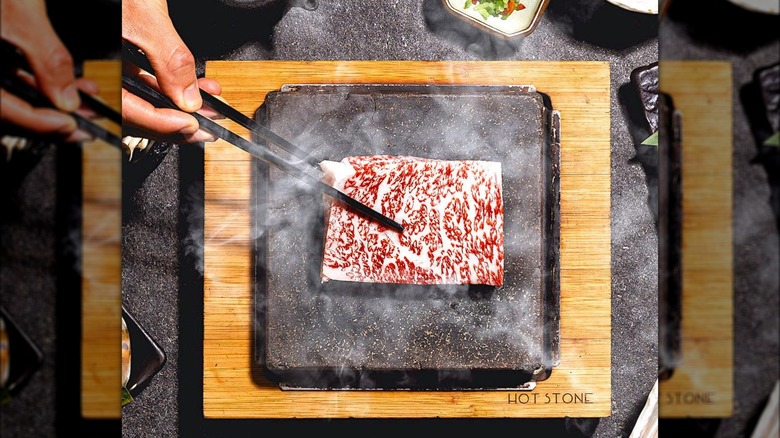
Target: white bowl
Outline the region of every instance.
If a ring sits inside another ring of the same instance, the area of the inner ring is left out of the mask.
[[[606,0],[609,2],[624,9],[636,12],[648,14],[658,14],[659,8],[659,0]]]
[[[522,0],[519,2],[523,4],[527,7],[522,10],[513,12],[505,21],[498,17],[493,17],[483,18],[480,13],[472,8],[463,8],[467,0],[442,0],[446,8],[459,17],[477,26],[505,37],[514,37],[528,34],[532,32],[540,20],[549,0]]]
[[[776,15],[780,14],[780,3],[776,0],[727,0],[731,3],[751,11]]]

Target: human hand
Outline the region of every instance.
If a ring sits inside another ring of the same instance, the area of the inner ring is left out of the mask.
[[[54,30],[47,15],[44,0],[3,0],[0,4],[0,31],[2,38],[14,45],[23,53],[33,74],[17,71],[21,79],[40,90],[52,103],[57,109],[36,107],[6,90],[0,90],[0,118],[2,122],[32,133],[42,135],[53,135],[68,141],[83,141],[93,138],[88,133],[78,130],[76,120],[65,113],[76,111],[84,115],[91,115],[88,111],[80,108],[79,89],[90,94],[98,94],[98,87],[93,81],[75,78],[73,58]]]
[[[200,88],[214,95],[221,95],[221,87],[216,80],[197,77],[194,57],[177,32],[170,18],[166,0],[123,0],[122,5],[123,26],[122,37],[142,49],[154,70],[154,76],[135,68],[126,68],[125,73],[135,75],[148,84],[156,88],[169,97],[182,111],[165,108],[158,108],[123,88],[122,97],[123,134],[155,140],[189,143],[216,140],[212,134],[200,128],[196,119],[186,112],[198,112],[207,117],[217,117],[215,111],[203,106]]]

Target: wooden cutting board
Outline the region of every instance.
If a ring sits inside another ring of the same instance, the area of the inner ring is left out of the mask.
[[[727,417],[732,415],[733,403],[733,265],[732,210],[733,177],[732,170],[733,139],[732,128],[732,68],[730,62],[714,61],[663,61],[658,65],[661,91],[669,94],[682,115],[682,292],[681,363],[668,380],[662,380],[659,385],[659,414],[660,418],[691,417]]]
[[[83,221],[82,226],[82,322],[81,377],[81,410],[83,418],[94,419],[121,419],[121,371],[120,367],[121,349],[121,179],[123,152],[101,141],[83,143],[82,170]],[[95,81],[100,88],[99,97],[113,108],[120,110],[121,94],[121,61],[87,61],[84,66],[84,76]],[[96,121],[117,135],[121,134],[121,128],[106,120]]]
[[[539,383],[533,391],[284,391],[262,378],[252,356],[253,253],[251,235],[251,156],[222,141],[207,144],[205,154],[204,348],[204,417],[215,418],[542,417],[609,417],[611,410],[611,343],[610,122],[610,70],[607,62],[549,62],[315,61],[214,61],[206,64],[206,75],[220,81],[226,101],[251,118],[268,92],[287,84],[346,83],[533,85],[551,97],[553,107],[561,112],[561,347],[561,365],[553,370],[551,378]],[[223,120],[222,124],[250,140],[249,132],[233,122]]]

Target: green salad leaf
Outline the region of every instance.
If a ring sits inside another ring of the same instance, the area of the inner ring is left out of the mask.
[[[780,147],[780,131],[774,133],[771,137],[764,141],[763,145],[765,146],[769,146]]]
[[[480,14],[486,20],[491,17],[499,17],[505,20],[513,13],[520,10],[525,9],[525,5],[517,0],[466,0],[465,2],[464,9],[472,8]]]
[[[9,391],[5,388],[0,388],[0,405],[4,405],[10,402],[11,400],[11,396]]]
[[[124,406],[128,404],[133,401],[133,398],[127,388],[123,386],[122,389],[122,406]]]
[[[652,134],[640,144],[644,145],[653,146],[658,146],[658,131],[656,131]]]

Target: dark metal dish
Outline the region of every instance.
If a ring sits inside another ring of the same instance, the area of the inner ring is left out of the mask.
[[[308,162],[315,164],[325,159],[338,161],[347,156],[391,154],[443,159],[476,159],[502,162],[505,215],[505,279],[503,287],[465,286],[426,286],[320,281],[323,242],[324,212],[322,195],[283,172],[257,161],[254,168],[255,304],[255,359],[264,373],[257,378],[287,387],[354,389],[477,389],[529,387],[548,377],[559,361],[559,114],[553,110],[549,97],[529,86],[290,85],[269,94],[257,112],[256,120],[309,153]]]
[[[682,115],[675,109],[673,99],[667,93],[659,93],[659,140],[658,144],[659,164],[658,174],[659,182],[659,288],[659,380],[667,380],[679,365],[681,357],[682,287],[682,152]]]
[[[165,363],[166,359],[165,353],[157,343],[127,310],[123,305],[122,310],[122,316],[126,322],[130,337],[131,355],[131,361],[130,376],[126,386],[133,398],[137,397],[150,382],[153,376],[158,373]]]
[[[631,82],[634,86],[642,104],[646,126],[650,133],[654,133],[658,130],[659,120],[659,76],[658,63],[656,62],[643,67],[635,68],[631,74]]]
[[[681,149],[682,135],[682,116],[675,108],[673,100],[668,94],[659,91],[659,66],[656,62],[634,69],[631,74],[631,82],[641,102],[647,135],[658,132],[657,160],[658,164],[658,223],[659,245],[658,271],[659,281],[658,291],[659,307],[659,380],[665,380],[671,377],[681,358],[682,280],[682,157]]]
[[[760,89],[763,105],[767,120],[774,133],[780,131],[780,62],[764,67],[757,70],[755,75]]]
[[[0,316],[4,322],[7,337],[7,341],[9,365],[6,384],[4,389],[12,398],[23,388],[30,378],[41,365],[43,360],[43,355],[40,349],[1,305],[0,308]]]

